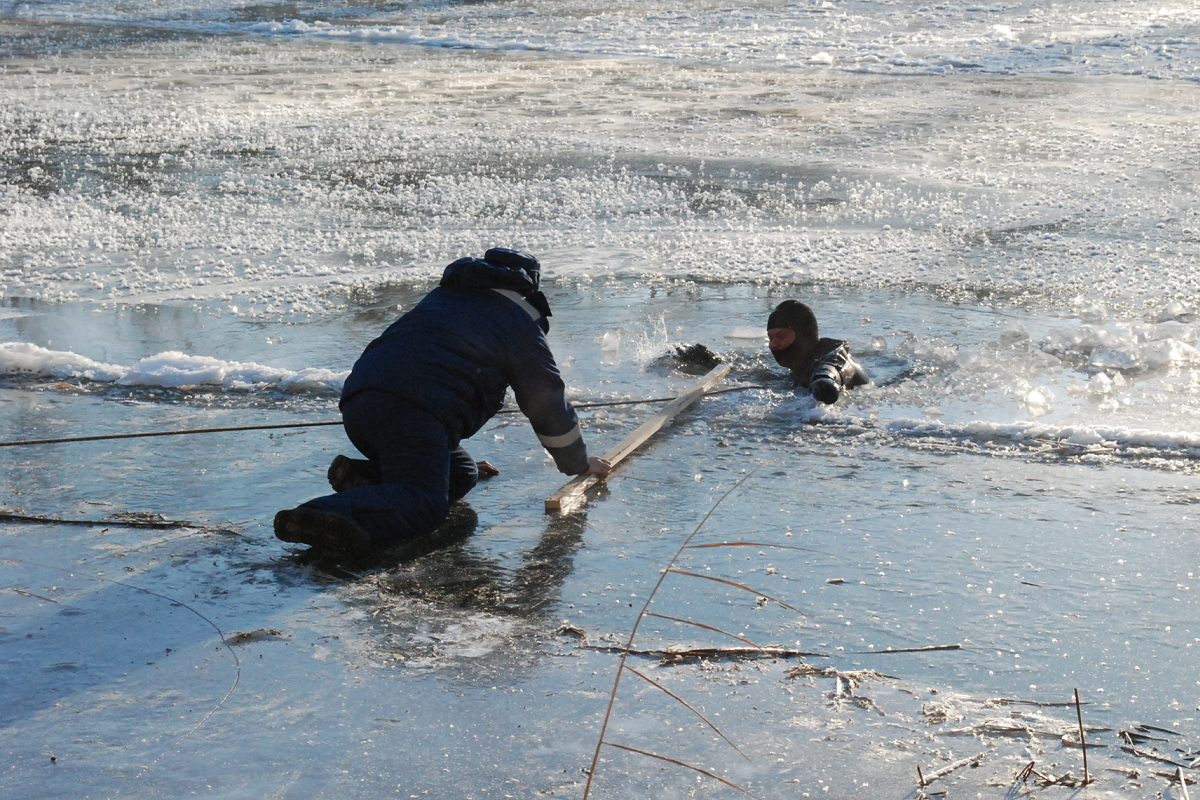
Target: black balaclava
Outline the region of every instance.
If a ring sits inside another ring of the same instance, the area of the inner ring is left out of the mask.
[[[800,369],[810,360],[819,338],[817,321],[814,312],[805,304],[795,300],[785,300],[777,306],[768,319],[766,329],[785,328],[793,330],[796,335],[795,341],[788,347],[771,353],[779,364],[793,371]]]

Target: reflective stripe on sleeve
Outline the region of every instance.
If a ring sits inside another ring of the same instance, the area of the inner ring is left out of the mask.
[[[515,291],[493,288],[492,290],[506,297],[515,303],[528,313],[535,322],[542,318],[542,314],[528,302],[525,298]]]
[[[551,448],[560,448],[569,446],[582,438],[582,433],[578,422],[572,430],[564,434],[556,436],[546,436],[541,434],[537,434],[539,440],[544,447]]]

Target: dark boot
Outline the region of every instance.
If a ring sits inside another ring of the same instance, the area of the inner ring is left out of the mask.
[[[274,519],[274,531],[277,538],[286,542],[306,544],[336,558],[349,557],[363,554],[371,549],[370,536],[356,523],[348,517],[302,506],[295,509],[278,512]]]
[[[328,481],[335,492],[340,492],[365,486],[377,485],[382,481],[378,466],[372,462],[364,459],[353,459],[339,454],[332,462],[327,473]]]

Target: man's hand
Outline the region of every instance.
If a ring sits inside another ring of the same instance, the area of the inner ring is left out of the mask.
[[[588,459],[588,470],[580,474],[585,475],[594,475],[601,478],[607,477],[610,473],[612,469],[611,463],[599,457],[591,456]]]
[[[486,480],[501,474],[498,469],[487,461],[478,461],[476,464],[478,480]]]

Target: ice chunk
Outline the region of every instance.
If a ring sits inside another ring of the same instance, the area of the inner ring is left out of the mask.
[[[1113,389],[1113,381],[1104,373],[1096,373],[1089,381],[1087,385],[1087,393],[1091,395],[1103,396],[1109,394]]]
[[[957,353],[955,361],[962,369],[973,372],[983,372],[993,368],[995,366],[995,362],[991,355],[981,350],[976,350],[962,349]]]
[[[1155,321],[1160,323],[1172,320],[1176,320],[1192,313],[1191,309],[1181,300],[1176,299],[1171,301],[1157,313]]]
[[[1194,363],[1200,360],[1200,351],[1188,344],[1172,339],[1147,343],[1140,348],[1140,353],[1142,364],[1148,367],[1159,367],[1173,364]]]
[[[1089,363],[1094,367],[1105,369],[1114,369],[1127,370],[1138,369],[1141,365],[1140,356],[1135,352],[1106,349],[1101,349],[1092,353]]]
[[[1104,304],[1097,300],[1080,296],[1075,298],[1074,303],[1074,309],[1076,314],[1083,323],[1102,323],[1106,318],[1107,314],[1107,310]]]
[[[1009,346],[1023,342],[1029,341],[1031,337],[1027,329],[1022,323],[1014,321],[1010,323],[1001,329],[999,338],[1001,343]]]
[[[724,338],[733,339],[765,339],[765,332],[759,329],[744,327],[738,327],[726,334]]]
[[[1200,339],[1200,335],[1194,326],[1175,321],[1167,321],[1154,326],[1153,339],[1174,339],[1187,344],[1195,346]]]
[[[1051,411],[1051,405],[1052,395],[1050,390],[1040,387],[1036,387],[1031,389],[1024,395],[1023,404],[1027,412],[1034,417],[1043,416]]]

